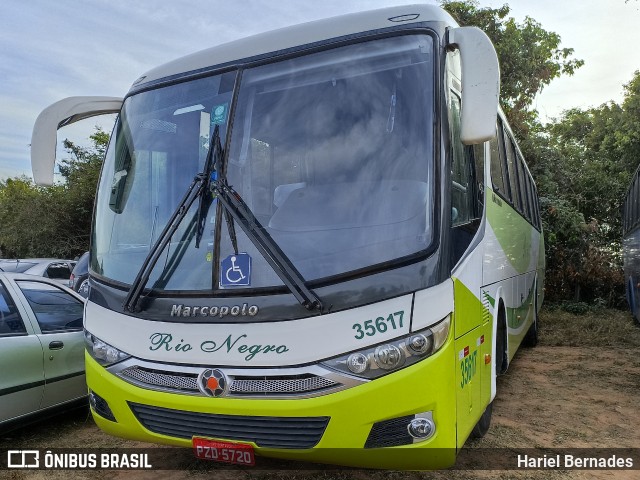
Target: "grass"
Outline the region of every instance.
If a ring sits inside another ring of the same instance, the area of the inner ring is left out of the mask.
[[[539,324],[540,343],[547,346],[613,347],[640,347],[640,326],[635,322],[628,311],[609,309],[592,309],[583,314],[578,315],[556,308],[543,308],[540,313]]]

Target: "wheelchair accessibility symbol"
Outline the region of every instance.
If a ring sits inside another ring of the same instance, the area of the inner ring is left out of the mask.
[[[220,287],[247,286],[251,284],[251,257],[246,253],[239,253],[230,255],[221,261],[220,277]]]

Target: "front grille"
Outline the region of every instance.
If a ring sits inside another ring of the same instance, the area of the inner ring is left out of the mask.
[[[191,374],[186,374],[170,372],[166,372],[136,367],[129,367],[122,371],[120,375],[131,379],[139,383],[171,389],[191,391],[195,393],[199,391],[197,384],[197,375]]]
[[[409,415],[375,423],[372,428],[365,444],[365,448],[389,447],[412,444],[414,439],[408,434],[408,424],[415,418],[414,415]]]
[[[289,396],[302,395],[340,386],[340,384],[324,377],[312,374],[300,374],[302,375],[268,376],[231,376],[228,396]],[[174,390],[179,393],[200,394],[197,383],[197,374],[157,370],[136,366],[124,368],[119,374],[124,379],[145,387],[167,390]]]
[[[266,377],[261,378],[243,377],[236,376],[232,381],[229,392],[230,394],[245,395],[254,395],[258,394],[271,395],[280,395],[304,393],[321,390],[338,385],[337,383],[326,378],[313,375],[300,375],[298,376]]]
[[[305,449],[314,447],[321,439],[329,421],[329,417],[277,417],[255,416],[240,416],[200,413],[183,411],[130,403],[129,406],[138,420],[144,427],[152,432],[173,437],[190,439],[194,436],[199,436],[229,440],[253,442],[260,447],[295,449]]]

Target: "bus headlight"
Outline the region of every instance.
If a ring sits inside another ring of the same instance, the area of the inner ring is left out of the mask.
[[[91,357],[97,361],[101,365],[106,367],[124,360],[131,356],[104,342],[86,330],[85,329],[84,334],[86,348]]]
[[[396,345],[390,344],[385,344],[376,348],[374,352],[374,359],[377,366],[382,369],[387,370],[391,370],[401,366],[404,362],[404,354]]]
[[[444,320],[428,328],[410,334],[404,337],[328,360],[321,362],[323,366],[363,378],[373,379],[417,362],[432,355],[442,348],[448,337],[450,325],[450,319],[448,315]]]
[[[355,374],[360,374],[366,371],[369,367],[368,363],[368,357],[361,353],[353,353],[348,356],[346,361],[346,365],[349,370],[350,371]]]
[[[433,346],[433,336],[427,336],[421,333],[412,335],[408,338],[407,346],[409,350],[418,355],[424,354],[430,351]]]

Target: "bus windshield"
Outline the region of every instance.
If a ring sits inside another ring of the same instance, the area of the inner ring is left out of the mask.
[[[111,139],[99,186],[92,245],[91,270],[106,279],[130,285],[195,176],[203,170],[213,130],[218,127],[224,153],[222,165],[226,180],[256,219],[255,227],[264,229],[307,282],[332,277],[399,259],[427,249],[434,240],[434,53],[432,37],[425,35],[405,35],[354,44],[244,69],[235,71],[177,83],[133,95],[126,100]],[[149,278],[148,288],[177,291],[282,287],[282,280],[241,228],[232,235],[216,198],[207,212],[198,249],[196,244],[199,216],[196,201],[168,243]],[[245,256],[237,276],[243,282],[225,281],[223,264],[239,252]],[[237,253],[231,239],[237,237]]]

